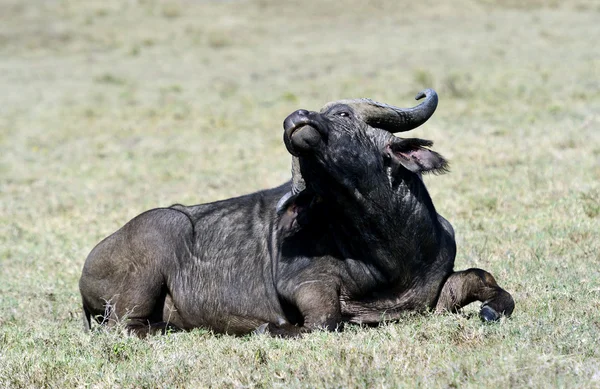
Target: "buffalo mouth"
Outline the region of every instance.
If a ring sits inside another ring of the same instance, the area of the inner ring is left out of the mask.
[[[291,138],[300,133],[308,128],[312,128],[311,129],[316,131],[317,130],[314,125],[309,124],[301,123],[293,127],[288,130],[288,136]]]
[[[292,155],[298,156],[301,154],[310,153],[320,143],[322,138],[316,126],[309,123],[306,123],[298,123],[290,127],[285,130],[285,142],[286,146]]]
[[[316,125],[313,121],[306,117],[293,117],[290,115],[286,120],[284,128],[286,134],[290,139],[294,135],[300,132],[308,127],[312,127],[316,131]]]
[[[304,119],[296,122],[293,122],[290,126],[285,129],[286,136],[292,139],[308,132],[314,132],[319,133],[318,126],[313,120]]]
[[[309,152],[319,145],[322,139],[320,126],[314,112],[310,112],[302,109],[294,112],[285,119],[283,124],[284,130],[284,141],[289,152],[293,155],[297,156],[301,153],[305,153]]]

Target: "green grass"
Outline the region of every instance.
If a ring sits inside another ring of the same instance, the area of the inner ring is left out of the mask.
[[[0,387],[541,387],[600,387],[600,97],[600,6],[594,1],[470,1],[445,2],[372,1],[326,2],[230,1],[105,1],[101,2],[0,0]],[[437,208],[456,227],[458,248],[457,270],[475,266],[489,270],[517,301],[513,318],[488,326],[476,319],[477,306],[468,307],[462,315],[412,315],[378,328],[351,327],[342,333],[315,333],[298,340],[218,336],[204,330],[138,339],[119,331],[82,333],[77,282],[86,255],[98,241],[144,210],[177,202],[191,204],[225,198],[276,185],[289,178],[290,157],[282,143],[281,121],[297,108],[318,109],[327,101],[362,96],[401,106],[414,106],[413,96],[427,86],[438,90],[441,103],[431,121],[411,134],[436,141],[435,149],[452,161],[451,174],[425,178]]]

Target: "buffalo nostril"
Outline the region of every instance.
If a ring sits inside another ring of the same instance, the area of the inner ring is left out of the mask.
[[[290,114],[284,121],[283,126],[285,131],[289,131],[308,123],[311,113],[310,111],[303,109],[299,109]]]

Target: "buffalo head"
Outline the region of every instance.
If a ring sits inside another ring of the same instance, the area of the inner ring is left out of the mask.
[[[328,103],[318,112],[298,110],[289,115],[284,122],[284,141],[288,150],[293,156],[293,184],[291,196],[297,194],[307,186],[302,177],[307,174],[315,178],[310,180],[311,187],[318,192],[326,191],[326,187],[333,187],[338,184],[361,191],[382,190],[380,183],[385,180],[392,188],[401,180],[420,177],[422,172],[445,172],[447,164],[443,157],[427,148],[433,144],[429,141],[416,138],[405,139],[394,136],[393,133],[408,131],[424,123],[435,111],[438,99],[434,90],[428,89],[416,95],[417,100],[426,97],[424,102],[415,107],[404,109],[366,99],[342,100]],[[284,201],[278,206],[283,207]]]

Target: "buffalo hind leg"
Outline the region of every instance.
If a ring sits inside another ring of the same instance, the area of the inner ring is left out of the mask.
[[[162,334],[169,332],[180,330],[182,321],[177,311],[174,306],[171,296],[167,292],[166,288],[163,287],[158,295],[150,297],[147,303],[138,305],[127,315],[125,321],[127,330],[138,337],[143,338],[149,335]]]
[[[104,313],[95,315],[95,319],[102,325],[106,325],[109,328],[117,328],[122,327],[130,334],[143,338],[149,335],[160,333],[164,333],[176,327],[171,323],[163,318],[167,297],[168,297],[166,288],[161,284],[161,280],[148,277],[140,277],[140,281],[134,280],[129,280],[127,293],[119,294],[112,299],[104,303]]]
[[[514,301],[511,295],[499,286],[491,274],[481,269],[475,268],[453,273],[446,281],[440,294],[436,307],[436,312],[441,312],[445,311],[456,312],[461,308],[475,301],[481,301],[480,318],[485,321],[494,321],[499,320],[500,315],[510,316],[514,308]]]

